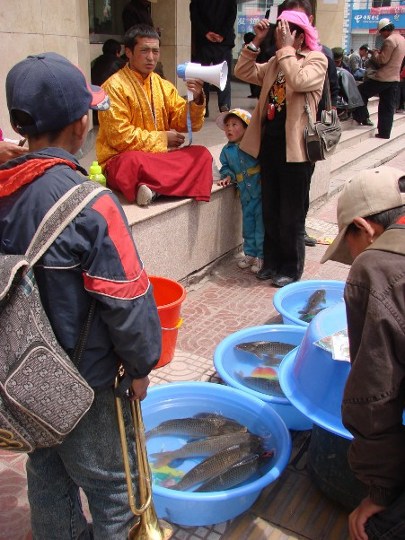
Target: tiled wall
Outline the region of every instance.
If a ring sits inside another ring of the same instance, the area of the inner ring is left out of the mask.
[[[88,9],[86,0],[31,0],[27,2],[0,2],[0,32],[2,48],[2,57],[0,63],[0,79],[4,83],[0,95],[0,125],[6,137],[14,137],[15,135],[10,126],[5,97],[4,82],[8,71],[15,63],[29,55],[47,51],[54,51],[64,55],[80,66],[86,74],[90,74]]]

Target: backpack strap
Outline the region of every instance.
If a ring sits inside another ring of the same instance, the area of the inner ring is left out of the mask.
[[[64,194],[48,211],[43,218],[37,230],[26,251],[25,256],[29,261],[32,267],[38,261],[61,233],[89,202],[101,192],[110,192],[110,190],[91,181],[86,181],[78,185],[76,185]]]
[[[25,259],[29,261],[31,268],[37,262],[66,227],[92,199],[102,192],[110,192],[110,190],[91,181],[86,181],[81,184],[75,186],[67,192],[51,207],[42,220],[25,254]],[[90,302],[90,307],[74,350],[72,360],[76,367],[79,365],[87,340],[91,324],[94,314],[96,301],[93,297]]]

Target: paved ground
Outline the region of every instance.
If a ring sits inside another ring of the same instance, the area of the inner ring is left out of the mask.
[[[229,334],[243,328],[268,323],[278,323],[281,319],[271,303],[276,290],[267,283],[258,281],[250,271],[237,269],[235,258],[229,257],[198,281],[186,283],[187,297],[182,308],[183,325],[179,333],[174,359],[164,367],[154,370],[151,378],[152,384],[157,384],[193,380],[219,382],[213,363],[213,353],[217,345]],[[220,523],[211,527],[185,528],[174,526],[174,540],[208,539],[212,540],[223,539],[280,540],[297,539],[320,540],[347,540],[346,512],[325,498],[312,483],[306,470],[305,462],[310,432],[293,432],[294,448],[290,463],[279,480],[263,491],[260,497],[250,510],[232,522]],[[0,452],[0,540],[27,540],[31,538],[25,476],[25,456]],[[319,261],[326,248],[325,244],[320,244],[307,249],[305,271],[302,279],[330,279],[345,280],[348,270],[347,266],[332,262],[320,265]],[[308,218],[307,229],[320,240],[331,237],[336,233],[336,207],[337,195],[318,207],[311,208]],[[405,170],[405,151],[389,164]]]

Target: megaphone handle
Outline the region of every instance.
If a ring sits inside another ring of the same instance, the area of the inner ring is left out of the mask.
[[[189,147],[192,143],[192,126],[190,114],[190,107],[188,104],[187,109],[187,121],[188,139],[188,145]]]
[[[194,98],[193,93],[191,90],[187,89],[187,96],[188,102],[189,102],[193,101]]]

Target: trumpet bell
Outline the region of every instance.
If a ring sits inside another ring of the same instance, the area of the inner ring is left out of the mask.
[[[153,508],[151,507],[140,517],[140,521],[131,528],[128,535],[128,540],[166,540],[170,539],[173,533],[173,529],[166,521],[158,519]]]

